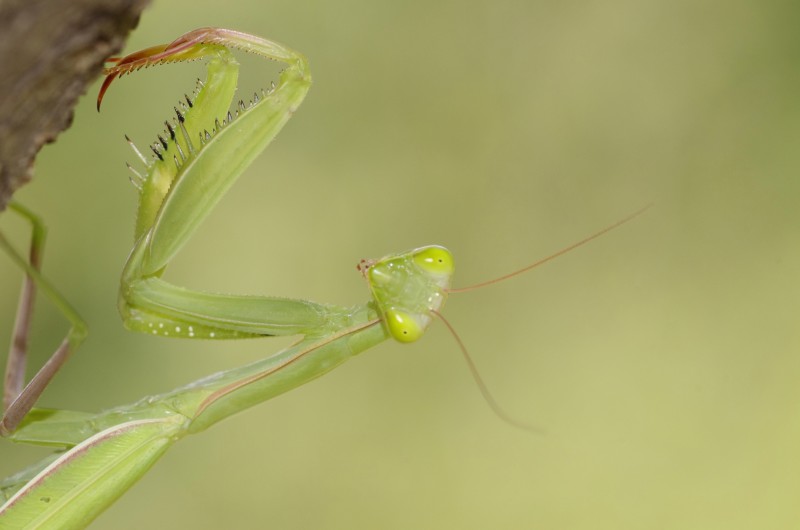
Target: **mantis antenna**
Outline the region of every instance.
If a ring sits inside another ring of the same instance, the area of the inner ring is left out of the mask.
[[[393,339],[406,343],[414,342],[422,336],[434,317],[439,318],[447,327],[456,340],[474,379],[488,405],[498,417],[510,425],[533,433],[542,434],[542,430],[525,422],[516,420],[503,410],[484,383],[474,362],[471,358],[466,347],[454,328],[443,316],[440,311],[444,304],[448,294],[466,292],[491,285],[517,276],[580,247],[643,214],[653,204],[648,204],[633,213],[595,233],[523,268],[496,278],[463,288],[450,288],[450,281],[455,268],[452,254],[444,247],[433,245],[375,260],[361,260],[357,267],[368,283],[373,295],[374,302],[380,313],[385,327]]]
[[[654,203],[649,203],[638,210],[618,221],[550,255],[522,268],[499,277],[481,282],[470,286],[459,288],[445,288],[446,293],[464,293],[488,286],[510,279],[527,272],[582,246],[623,225],[646,212]],[[461,352],[467,364],[471,374],[483,397],[494,413],[502,420],[512,426],[536,434],[546,434],[542,429],[516,419],[507,413],[499,404],[492,394],[483,380],[475,363],[472,359],[464,343],[450,322],[437,309],[432,309],[431,313],[444,323],[456,341]]]
[[[518,270],[506,274],[502,276],[465,287],[447,289],[447,293],[460,293],[467,292],[498,283],[502,282],[527,272],[572,251],[627,223],[644,213],[653,206],[653,203],[649,203],[622,219],[606,227],[601,230],[578,241],[552,254]]]

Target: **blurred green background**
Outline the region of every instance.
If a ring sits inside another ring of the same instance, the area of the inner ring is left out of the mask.
[[[310,57],[315,84],[305,103],[271,147],[256,161],[172,266],[167,277],[182,285],[216,291],[275,294],[343,304],[360,303],[368,293],[354,266],[358,260],[436,242],[455,252],[460,286],[495,276],[550,253],[655,200],[655,208],[631,224],[514,282],[451,298],[446,311],[500,402],[516,416],[541,425],[548,433],[538,438],[509,427],[490,414],[452,339],[440,324],[416,345],[383,344],[312,384],[234,417],[204,434],[182,441],[129,493],[97,521],[96,528],[467,529],[797,528],[800,524],[800,245],[800,34],[797,2],[707,1],[340,1],[191,1],[154,2],[129,42],[128,51],[166,41],[200,25],[229,27],[282,41]],[[72,129],[40,154],[35,179],[17,197],[45,217],[51,228],[45,270],[92,326],[90,338],[43,397],[42,405],[91,411],[126,403],[275,351],[288,341],[262,340],[236,343],[173,341],[126,333],[114,307],[119,273],[130,248],[136,197],[122,162],[134,160],[122,133],[146,146],[203,69],[199,63],[147,71],[115,84],[97,115],[93,91],[81,101]],[[66,329],[62,318],[41,299],[32,350],[38,367]],[[0,262],[0,341],[7,342],[21,275],[5,259]],[[244,56],[241,86],[245,97],[274,78],[277,68]],[[1,443],[0,474],[7,475],[43,454],[42,450]],[[3,215],[2,226],[22,246],[27,232],[18,221]]]

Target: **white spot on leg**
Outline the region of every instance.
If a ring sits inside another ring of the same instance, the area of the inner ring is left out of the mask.
[[[164,324],[163,323],[159,323],[159,328],[164,328]]]
[[[216,337],[215,336],[215,332],[211,332],[209,336],[212,338]]]
[[[178,326],[176,326],[175,329],[176,332],[179,333],[181,332],[181,328]]]

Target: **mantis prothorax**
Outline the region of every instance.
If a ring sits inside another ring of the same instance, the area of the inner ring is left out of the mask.
[[[112,60],[97,105],[114,78],[150,65],[201,58],[207,59],[207,78],[192,98],[186,98],[151,149],[153,157],[147,157],[134,147],[147,171],[133,171],[132,181],[140,193],[134,246],[122,273],[119,306],[126,328],[158,336],[213,339],[290,335],[302,336],[296,344],[268,358],[206,378],[170,392],[98,414],[31,409],[46,384],[35,383],[9,406],[0,427],[13,441],[64,447],[67,451],[2,483],[7,501],[0,509],[0,525],[51,524],[66,528],[85,526],[129,487],[179,438],[202,430],[231,415],[319,377],[351,357],[390,338],[403,342],[417,341],[439,313],[449,292],[454,263],[451,253],[441,246],[428,246],[376,260],[363,260],[359,267],[370,288],[372,299],[359,307],[343,307],[275,297],[226,295],[187,290],[160,279],[166,266],[251,161],[268,145],[302,102],[312,82],[306,58],[281,44],[226,29],[204,28],[187,33],[171,43]],[[230,48],[248,51],[286,64],[275,87],[228,111],[236,89],[238,67]],[[31,264],[14,254],[33,282],[65,308],[80,339],[84,329],[72,311],[39,275],[36,260]],[[638,215],[641,211],[512,275],[530,269],[591,240]],[[61,351],[44,374],[48,381],[67,357]],[[24,321],[19,329],[23,336],[28,326]],[[17,383],[10,394],[20,394]],[[11,379],[21,380],[18,369]]]

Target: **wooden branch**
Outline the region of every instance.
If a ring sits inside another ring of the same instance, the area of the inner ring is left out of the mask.
[[[106,58],[120,51],[128,34],[137,24],[141,12],[149,0],[1,0],[0,5],[0,212],[16,190],[32,178],[34,158],[44,144],[54,141],[58,134],[71,124],[75,104],[101,70]]]

